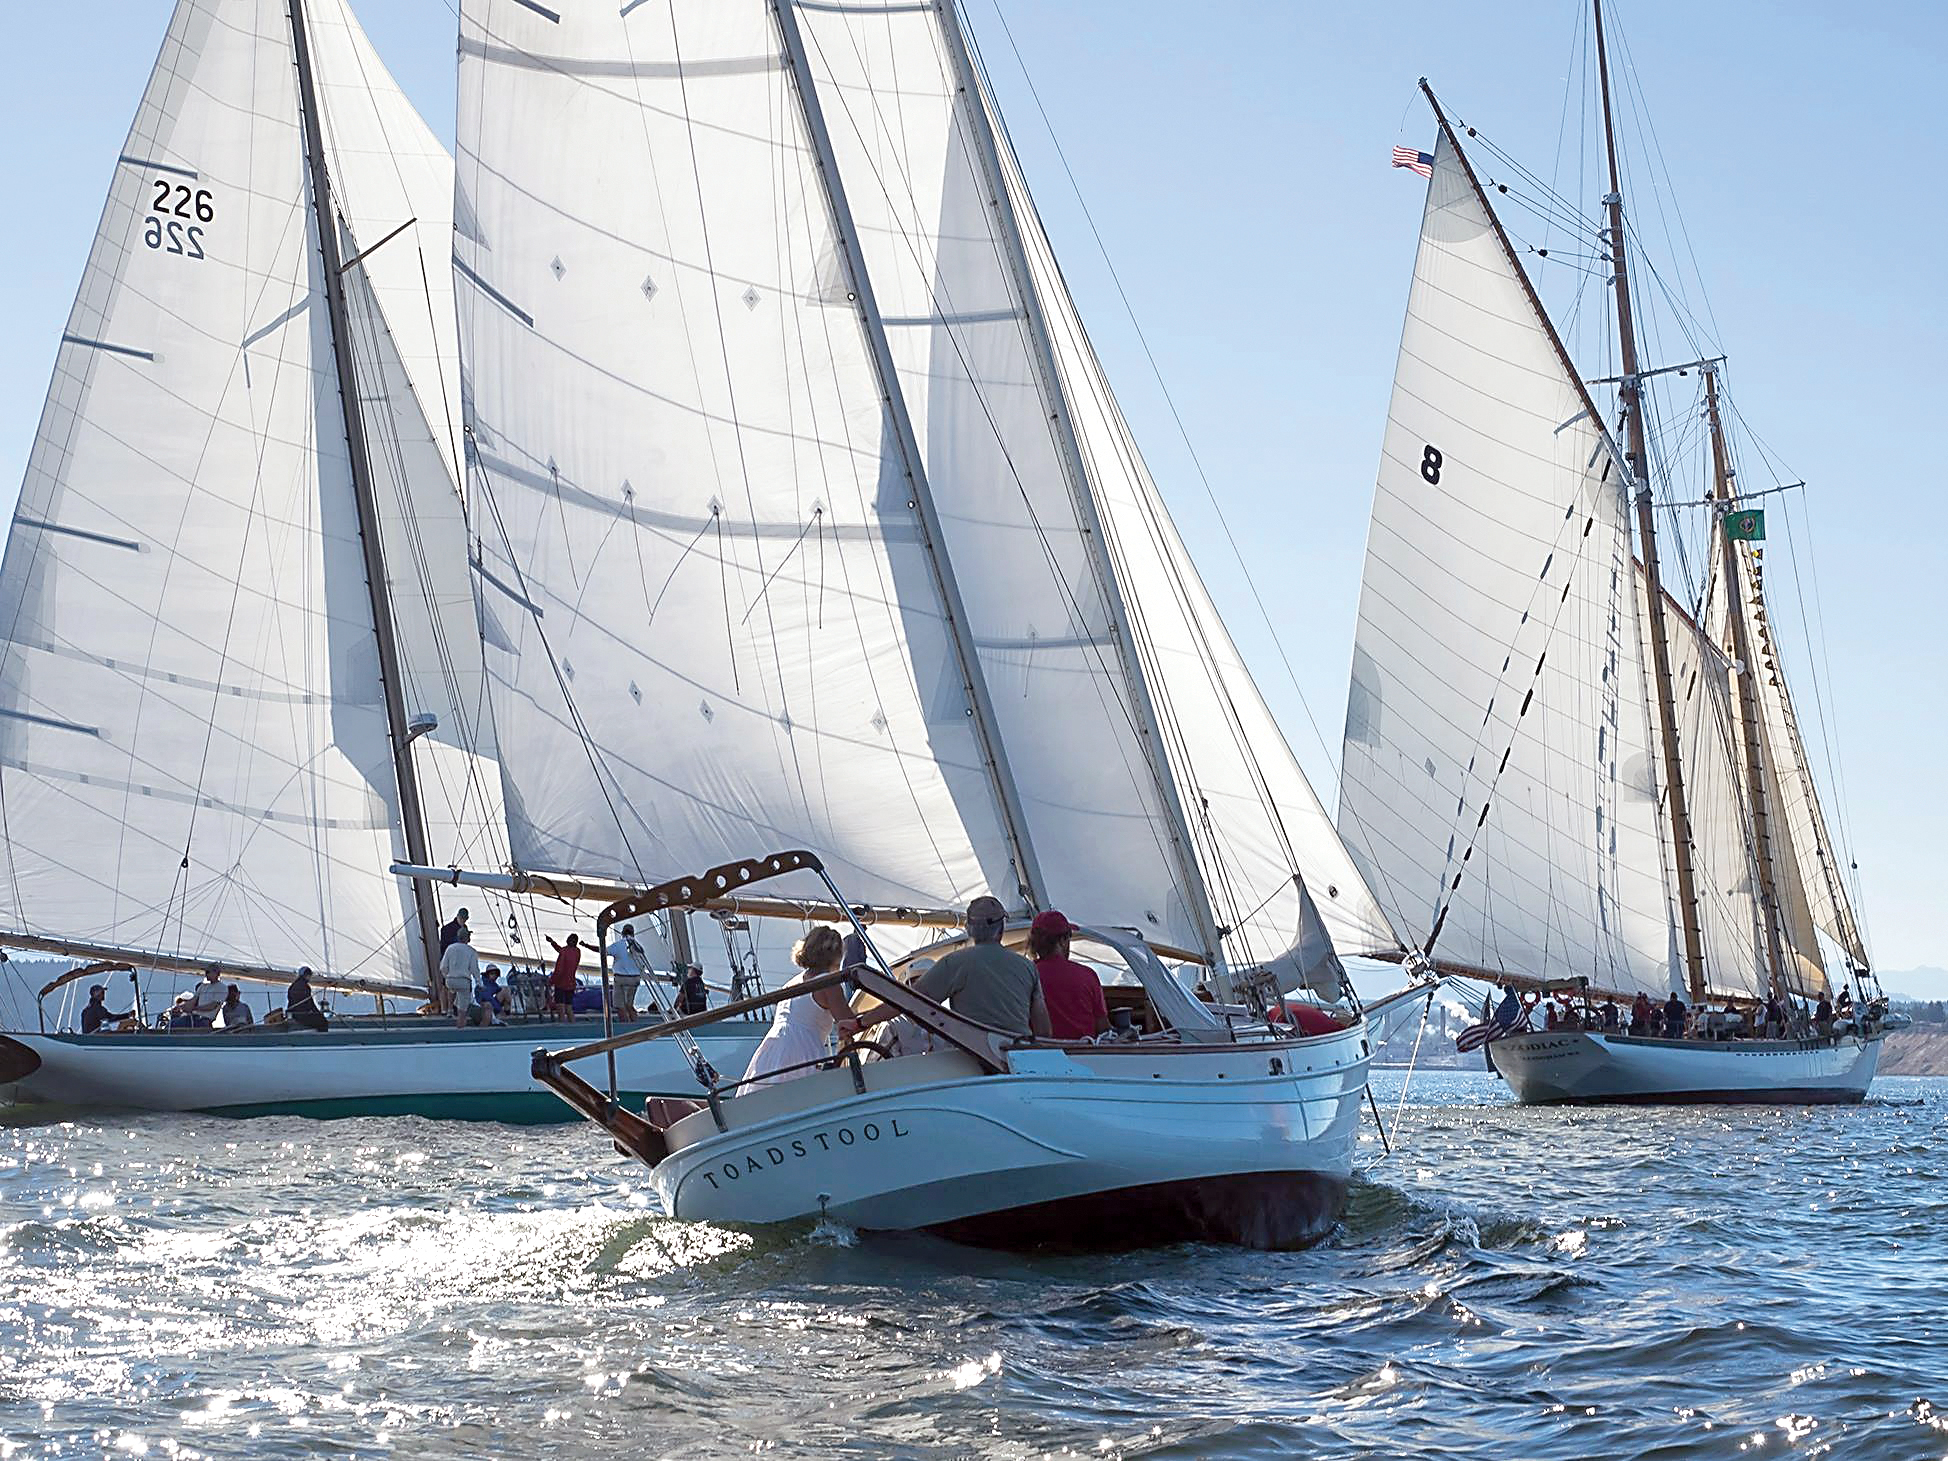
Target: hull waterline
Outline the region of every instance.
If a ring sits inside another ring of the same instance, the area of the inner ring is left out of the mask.
[[[400,1115],[550,1124],[573,1119],[575,1114],[531,1077],[531,1051],[574,1025],[529,1025],[463,1030],[428,1021],[426,1028],[83,1035],[0,1034],[0,1100],[81,1108],[204,1112],[236,1116],[294,1114],[322,1118]],[[699,1086],[674,1042],[651,1041],[617,1054],[618,1083],[636,1097],[696,1095]],[[740,1075],[769,1024],[739,1021],[720,1026],[701,1042],[705,1055],[726,1079]]]
[[[1493,1063],[1523,1104],[1618,1103],[1843,1104],[1863,1101],[1877,1069],[1882,1038],[1850,1036],[1837,1041],[1671,1040],[1560,1030],[1506,1036],[1489,1043]]]

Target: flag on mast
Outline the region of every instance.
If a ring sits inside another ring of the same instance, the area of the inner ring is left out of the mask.
[[[1763,510],[1728,511],[1724,516],[1724,530],[1729,539],[1741,541],[1763,541],[1766,537]]]
[[[1392,166],[1396,168],[1407,168],[1423,178],[1431,180],[1434,158],[1432,154],[1407,147],[1395,146],[1392,152]]]

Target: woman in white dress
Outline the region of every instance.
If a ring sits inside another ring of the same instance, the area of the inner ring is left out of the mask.
[[[809,1073],[812,1064],[829,1054],[829,1038],[835,1027],[843,1034],[857,1033],[860,1023],[852,1014],[841,987],[836,985],[777,1004],[772,1027],[751,1058],[744,1089],[752,1089]],[[838,969],[844,944],[837,930],[826,925],[812,928],[794,948],[792,957],[800,972],[786,985],[787,990],[813,976]]]

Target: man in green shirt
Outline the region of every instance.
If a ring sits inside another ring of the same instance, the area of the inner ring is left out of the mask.
[[[947,1004],[960,1017],[1018,1035],[1049,1036],[1050,1026],[1037,969],[1028,959],[1001,946],[1006,914],[1002,903],[989,895],[974,899],[966,910],[966,927],[973,943],[941,958],[913,981],[912,987],[930,999]]]

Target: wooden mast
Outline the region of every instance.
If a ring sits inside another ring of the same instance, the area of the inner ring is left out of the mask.
[[[303,1],[288,0],[301,114],[343,420],[379,661],[380,675],[407,859],[418,865],[430,861],[421,800],[404,704],[397,643],[380,536],[380,524],[356,376],[337,231]],[[440,992],[437,904],[430,883],[411,881],[428,986],[437,1002]]]
[[[1724,526],[1724,516],[1731,510],[1732,480],[1717,397],[1716,366],[1708,363],[1703,368],[1713,467],[1714,527],[1719,543],[1738,688],[1738,714],[1743,730],[1743,752],[1761,904],[1774,992],[1784,995],[1786,967],[1772,838],[1770,806],[1765,783],[1760,728],[1761,710],[1756,682],[1757,672],[1746,615],[1741,573],[1735,546]]]
[[[1604,128],[1610,185],[1606,199],[1622,364],[1620,394],[1625,411],[1627,464],[1636,488],[1635,504],[1650,607],[1648,620],[1665,779],[1672,828],[1678,904],[1688,982],[1693,1004],[1705,998],[1702,938],[1692,856],[1692,831],[1684,782],[1668,641],[1661,605],[1663,600],[1654,518],[1655,510],[1645,443],[1640,370],[1628,277],[1622,200],[1601,0],[1593,0]]]

